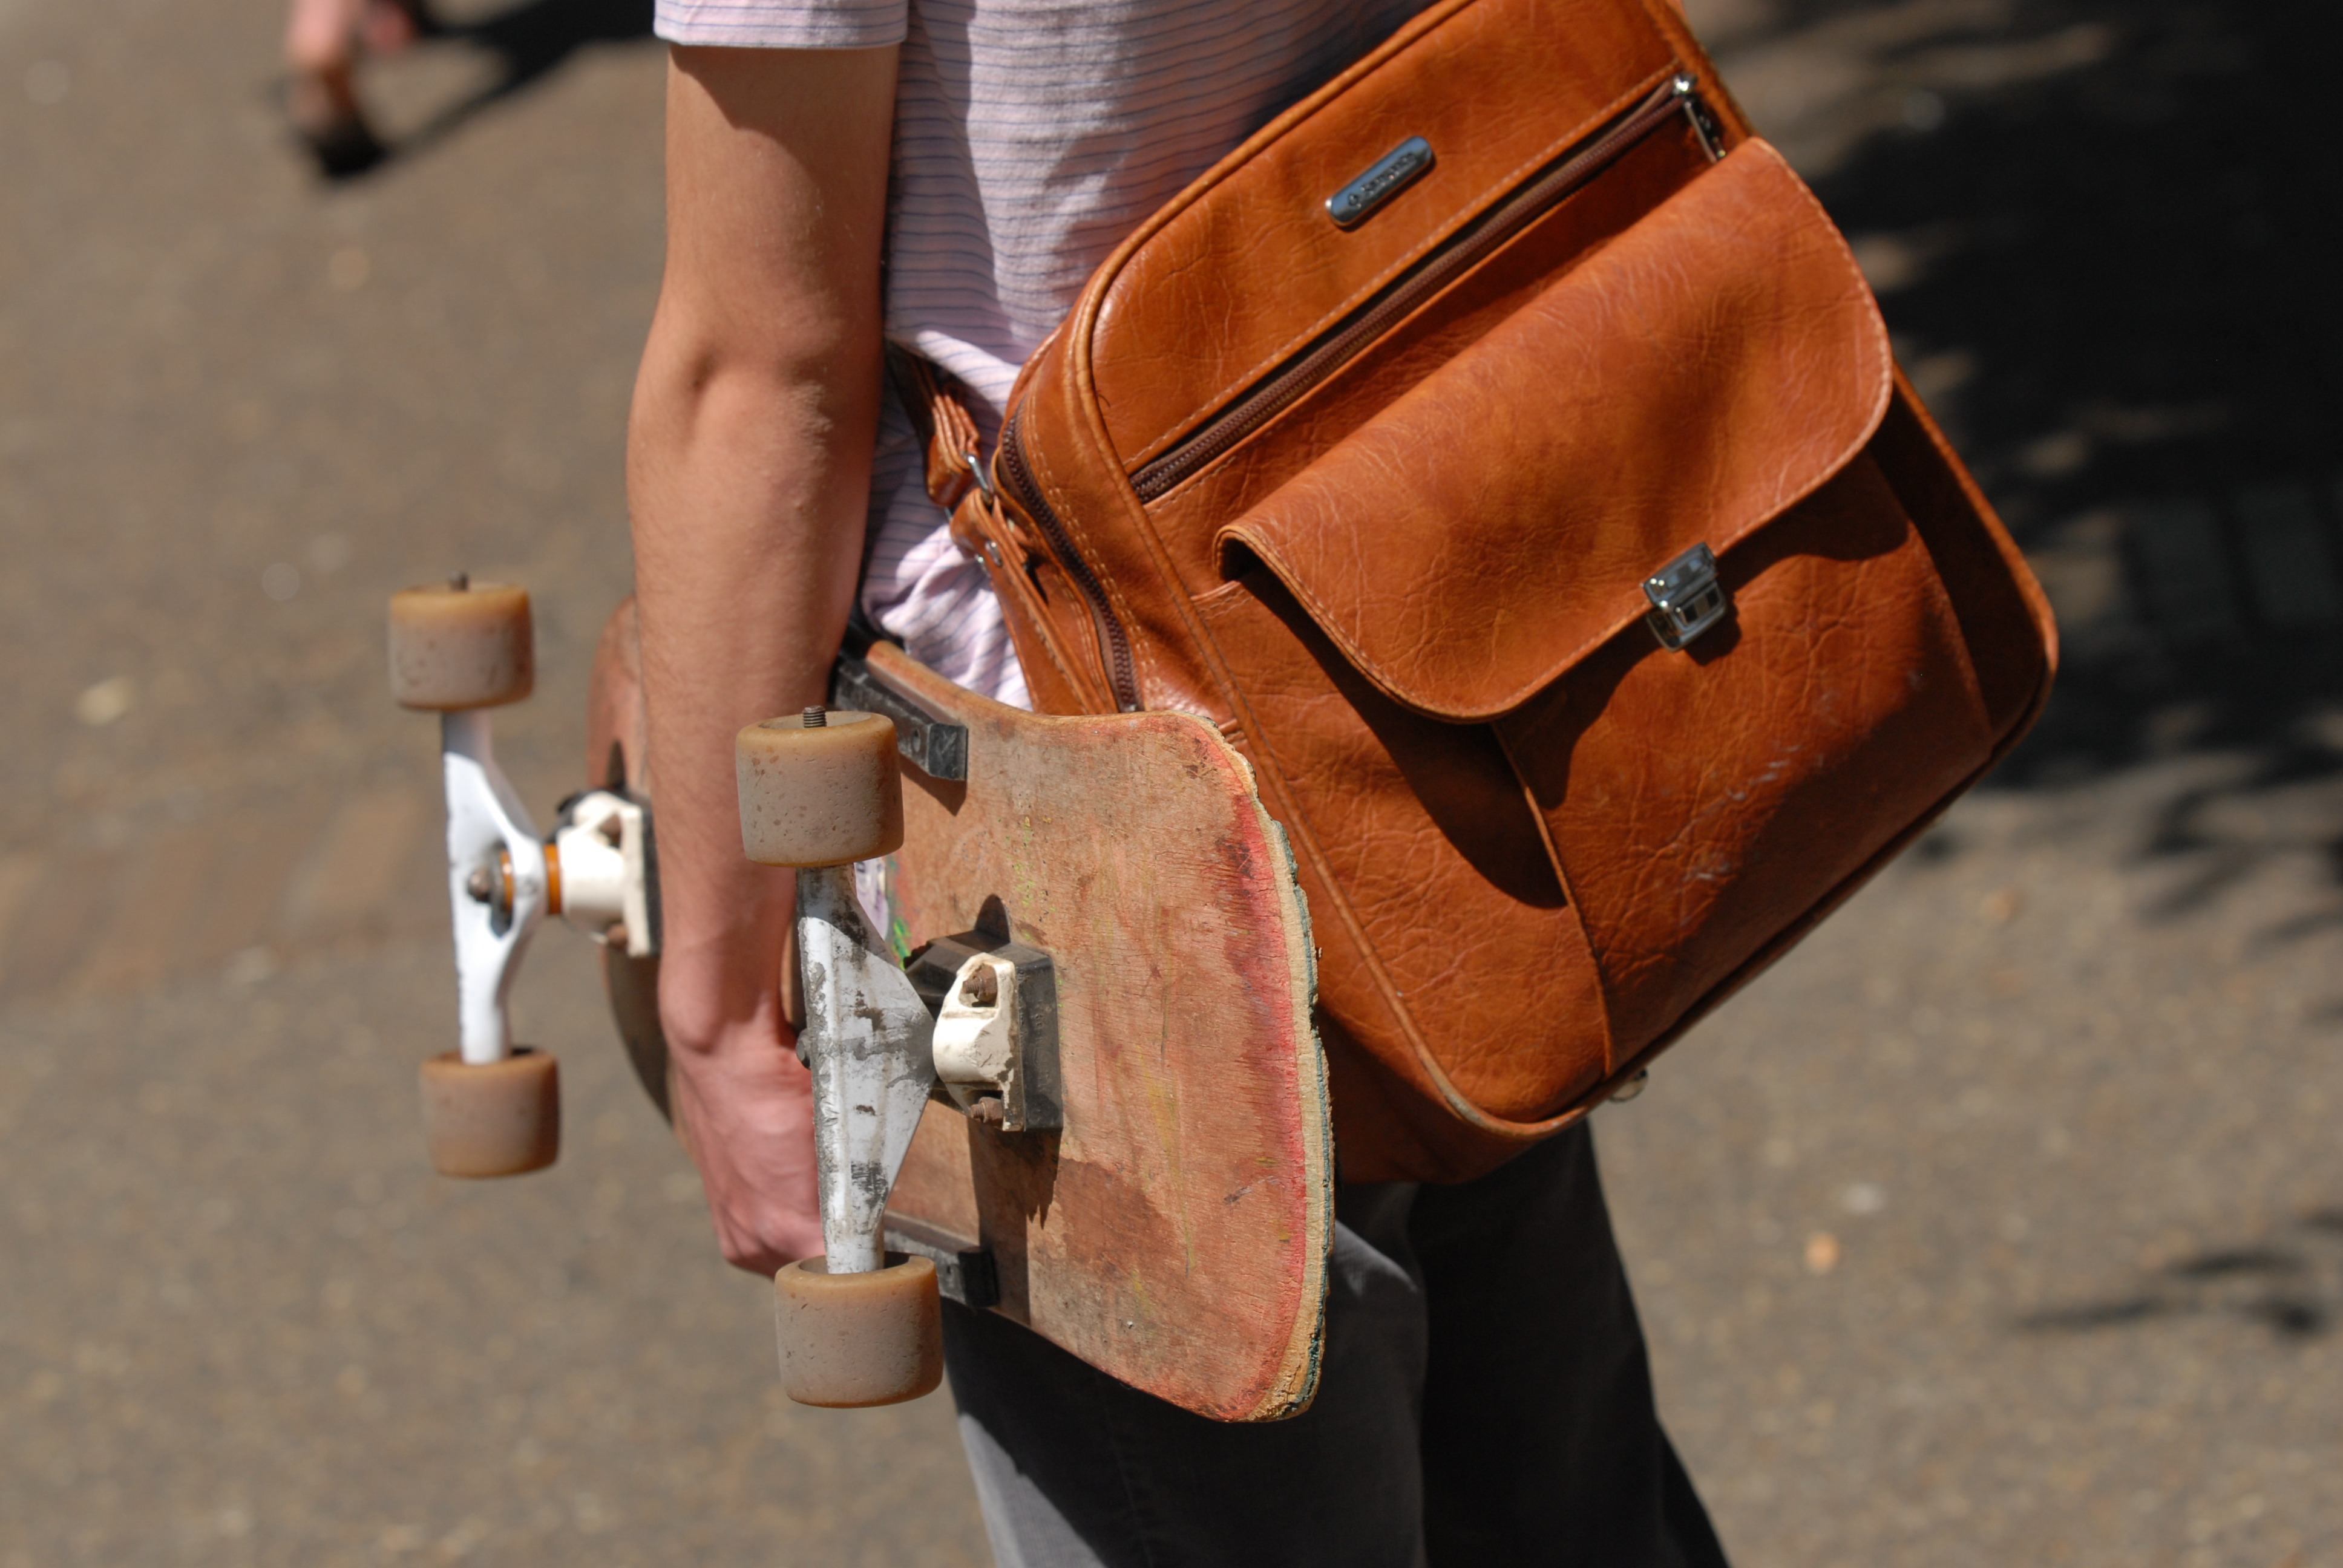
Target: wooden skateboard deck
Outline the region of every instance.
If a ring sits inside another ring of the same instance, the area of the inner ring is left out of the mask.
[[[887,922],[899,950],[983,929],[1049,954],[1057,988],[1059,1131],[1007,1132],[930,1102],[888,1206],[890,1235],[935,1254],[972,1253],[996,1285],[990,1306],[1119,1379],[1202,1414],[1230,1421],[1276,1419],[1302,1408],[1315,1390],[1332,1216],[1332,1152],[1323,1060],[1312,1022],[1314,954],[1289,848],[1259,801],[1247,763],[1203,720],[1176,712],[1065,718],[1013,709],[957,688],[884,643],[868,652],[868,670],[898,697],[966,734],[962,780],[904,768],[905,842],[886,864]],[[599,779],[617,751],[637,759],[630,604],[615,618],[598,662],[591,756]],[[644,971],[620,958],[612,964],[613,1004],[647,1086],[662,1091],[644,1035],[657,1030]]]

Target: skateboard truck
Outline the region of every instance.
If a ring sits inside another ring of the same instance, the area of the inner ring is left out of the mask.
[[[650,828],[641,804],[608,790],[590,791],[564,804],[555,835],[545,841],[494,757],[488,709],[520,701],[533,689],[533,630],[528,595],[518,588],[471,582],[461,575],[445,584],[394,593],[388,608],[392,696],[404,706],[441,714],[443,777],[447,812],[447,864],[458,994],[459,1049],[425,1061],[420,1081],[426,1134],[434,1168],[450,1177],[491,1177],[523,1173],[553,1164],[559,1144],[558,1073],[552,1055],[514,1044],[508,1015],[508,997],[521,957],[544,917],[554,914],[637,957],[657,950],[657,919],[650,873]]]
[[[817,708],[743,729],[735,746],[744,851],[753,862],[796,869],[797,940],[805,1007],[798,1050],[812,1078],[818,1184],[826,1253],[787,1265],[775,1275],[777,1336],[785,1392],[800,1403],[858,1407],[897,1402],[930,1392],[941,1380],[940,1312],[936,1266],[929,1257],[886,1252],[886,1201],[935,1084],[934,1019],[856,897],[851,865],[893,853],[903,842],[903,820],[896,725],[882,714]]]

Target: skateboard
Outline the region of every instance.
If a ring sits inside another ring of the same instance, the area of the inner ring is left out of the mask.
[[[739,751],[744,849],[752,859],[798,868],[797,941],[783,995],[814,1082],[826,1253],[780,1271],[775,1301],[785,1386],[809,1404],[888,1403],[935,1386],[937,1297],[1008,1316],[1127,1383],[1220,1421],[1271,1421],[1305,1408],[1315,1388],[1332,1218],[1332,1156],[1323,1061],[1312,1023],[1314,954],[1289,846],[1259,801],[1248,765],[1205,720],[1169,711],[1063,719],[1016,710],[960,689],[880,641],[840,657],[828,706],[745,729]],[[556,914],[599,939],[614,1020],[645,1091],[665,1110],[668,1067],[658,1025],[656,848],[632,601],[612,617],[598,649],[588,723],[590,789],[572,799],[542,844],[503,789],[473,779],[488,751],[482,708],[514,692],[511,655],[470,652],[480,675],[432,690],[397,676],[400,648],[422,649],[394,610],[394,690],[411,707],[471,702],[443,721],[464,1049],[426,1067],[426,1117],[436,1163],[454,1175],[547,1162],[550,1058],[519,1095],[487,1076],[532,1060],[492,1027],[530,925]]]

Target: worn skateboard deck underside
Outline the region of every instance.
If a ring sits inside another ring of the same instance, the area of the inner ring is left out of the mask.
[[[1002,1312],[1116,1377],[1195,1412],[1225,1420],[1274,1420],[1306,1404],[1315,1386],[1332,1212],[1332,1150],[1322,1058],[1311,1022],[1312,959],[1304,910],[1284,839],[1259,803],[1247,766],[1204,721],[1173,713],[1051,719],[1007,708],[956,688],[884,644],[870,650],[868,664],[893,689],[968,733],[966,781],[944,783],[905,767],[906,842],[890,864],[890,927],[908,944],[1006,923],[1008,935],[1051,954],[1056,972],[1063,1131],[1004,1134],[930,1104],[888,1211],[930,1243],[990,1251]],[[649,799],[635,607],[630,599],[611,618],[598,649],[588,713],[588,778]],[[656,1003],[658,961],[604,950],[615,1019],[645,1088],[665,1111],[668,1070]]]
[[[1056,970],[1063,1131],[1002,1133],[931,1103],[888,1210],[932,1234],[990,1250],[1002,1312],[1121,1381],[1224,1421],[1274,1419],[1307,1403],[1316,1379],[1332,1203],[1331,1138],[1322,1060],[1311,1020],[1313,959],[1289,849],[1259,801],[1246,764],[1205,721],[1173,712],[1056,719],[1004,707],[948,683],[883,644],[870,651],[870,668],[898,692],[968,731],[966,781],[942,782],[905,768],[906,841],[888,867],[891,922],[914,943],[984,926],[1051,954]]]

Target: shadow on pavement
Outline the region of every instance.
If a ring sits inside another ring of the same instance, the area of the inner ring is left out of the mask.
[[[2060,613],[2066,661],[2058,694],[2038,731],[1994,780],[2004,790],[2069,786],[2149,760],[2221,754],[2214,780],[2165,803],[2147,852],[2207,851],[2173,910],[2202,901],[2272,851],[2318,849],[2343,870],[2343,811],[2304,790],[2342,772],[2343,461],[2335,442],[2343,310],[2318,230],[2343,194],[2343,171],[2328,153],[2331,112],[2303,70],[2343,41],[2343,12],[2318,0],[2236,6],[2180,0],[1712,0],[1710,33],[1728,78],[1758,125],[1808,174],[1877,286],[1902,357],[2034,560]],[[2282,940],[2343,920],[2336,914],[2268,934]],[[2276,816],[2240,832],[2234,819],[2277,803]]]
[[[435,146],[463,127],[483,111],[534,85],[590,45],[645,41],[652,37],[653,0],[528,0],[478,21],[441,23],[433,29],[433,41],[468,46],[489,57],[493,69],[488,82],[439,110],[417,129],[386,148],[383,159],[347,177],[360,177]]]
[[[2219,1314],[2259,1323],[2284,1340],[2305,1341],[2327,1337],[2343,1318],[2343,1211],[2323,1211],[2304,1216],[2280,1241],[2199,1252],[2156,1270],[2132,1289],[2104,1299],[2039,1311],[2019,1319],[2020,1328],[2037,1332],[2087,1332],[2169,1317]]]

